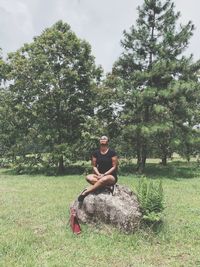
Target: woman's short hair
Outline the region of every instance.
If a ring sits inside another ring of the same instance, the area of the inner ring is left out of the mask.
[[[106,136],[104,135],[100,137],[100,140],[108,140],[110,139]]]

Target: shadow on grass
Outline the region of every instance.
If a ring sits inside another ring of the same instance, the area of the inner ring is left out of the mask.
[[[198,178],[196,177],[200,176],[200,165],[195,162],[190,163],[184,162],[169,162],[167,166],[163,166],[159,164],[147,164],[145,171],[145,175],[151,178],[164,178],[176,180],[181,179],[187,179]]]
[[[156,235],[157,235],[161,232],[162,232],[165,227],[165,224],[163,220],[161,220],[157,222],[150,222],[152,223],[148,222],[149,223],[145,222],[142,222],[140,226],[140,229],[148,234],[151,234],[149,233]]]
[[[52,176],[56,176],[75,175],[83,175],[89,172],[89,170],[92,167],[88,168],[88,166],[80,165],[72,165],[65,167],[65,168],[62,173],[58,172],[58,168],[52,167],[47,168],[43,167],[38,168],[33,166],[34,167],[28,167],[18,168],[20,167],[12,168],[3,168],[1,172],[2,174],[7,175],[37,175]]]
[[[195,162],[189,162],[174,161],[176,162],[171,162],[166,165],[168,166],[164,166],[160,164],[156,163],[147,163],[144,172],[141,174],[136,172],[136,165],[131,164],[125,165],[124,165],[120,171],[121,176],[122,175],[131,175],[136,174],[139,176],[146,176],[153,179],[154,178],[163,178],[176,180],[183,179],[190,179],[200,177],[200,167],[199,163]]]
[[[154,179],[161,178],[177,180],[182,179],[190,179],[200,177],[200,164],[196,162],[189,162],[176,161],[172,162],[168,162],[167,167],[157,163],[146,163],[145,172],[142,174],[137,173],[135,164],[128,162],[119,166],[119,176],[123,176],[123,175],[127,176],[131,175],[144,176]],[[24,174],[37,175],[53,176],[70,175],[84,175],[91,172],[91,167],[86,164],[87,165],[83,164],[79,165],[75,165],[67,166],[62,174],[58,173],[56,168],[33,168],[35,167],[30,168],[2,169],[1,172],[2,174],[15,175],[20,175]]]

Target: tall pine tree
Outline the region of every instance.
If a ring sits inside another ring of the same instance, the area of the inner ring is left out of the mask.
[[[199,90],[196,73],[200,66],[200,61],[194,63],[192,56],[187,57],[182,54],[188,46],[189,40],[193,33],[194,27],[191,21],[184,25],[178,25],[178,20],[180,16],[180,12],[175,12],[175,7],[172,1],[168,0],[164,1],[158,0],[145,0],[143,5],[138,8],[138,18],[136,22],[136,26],[132,26],[129,32],[124,31],[124,37],[121,43],[123,48],[123,52],[113,67],[113,74],[120,79],[123,85],[123,98],[120,100],[124,107],[122,112],[124,135],[127,139],[131,141],[136,152],[138,163],[138,170],[143,171],[147,157],[155,145],[165,165],[168,154],[172,152],[170,146],[178,128],[182,128],[186,127],[185,122],[192,119],[192,111],[195,106],[190,103],[194,103]]]

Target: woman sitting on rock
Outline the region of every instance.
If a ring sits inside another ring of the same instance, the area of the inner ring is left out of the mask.
[[[118,159],[117,155],[115,151],[109,148],[108,144],[108,140],[109,141],[107,136],[102,136],[100,139],[100,148],[94,151],[93,155],[92,153],[92,158],[93,174],[91,174],[87,175],[86,179],[91,185],[90,187],[86,189],[79,195],[78,200],[81,203],[88,194],[93,192],[100,188],[114,185],[117,181],[117,171]]]

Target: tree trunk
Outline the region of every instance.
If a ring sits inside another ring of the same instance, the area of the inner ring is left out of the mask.
[[[137,151],[137,172],[138,170],[138,166],[140,165],[141,159],[141,154],[139,148]]]
[[[164,166],[168,165],[167,164],[167,155],[165,154],[163,155],[161,161],[162,159],[161,164]]]
[[[59,159],[58,164],[58,172],[59,174],[63,174],[64,172],[64,164],[63,157],[62,155]]]
[[[140,162],[139,163],[137,167],[137,171],[140,173],[143,173],[145,168],[146,161],[146,157],[144,157],[146,156],[142,157]]]
[[[138,153],[137,164],[137,169],[136,169],[139,173],[143,173],[145,168],[146,161],[147,155],[146,142],[144,142],[146,143],[141,146],[141,150],[139,154]]]
[[[169,154],[169,147],[168,143],[164,142],[161,144],[161,164],[164,166],[168,165],[167,164],[167,157]]]

